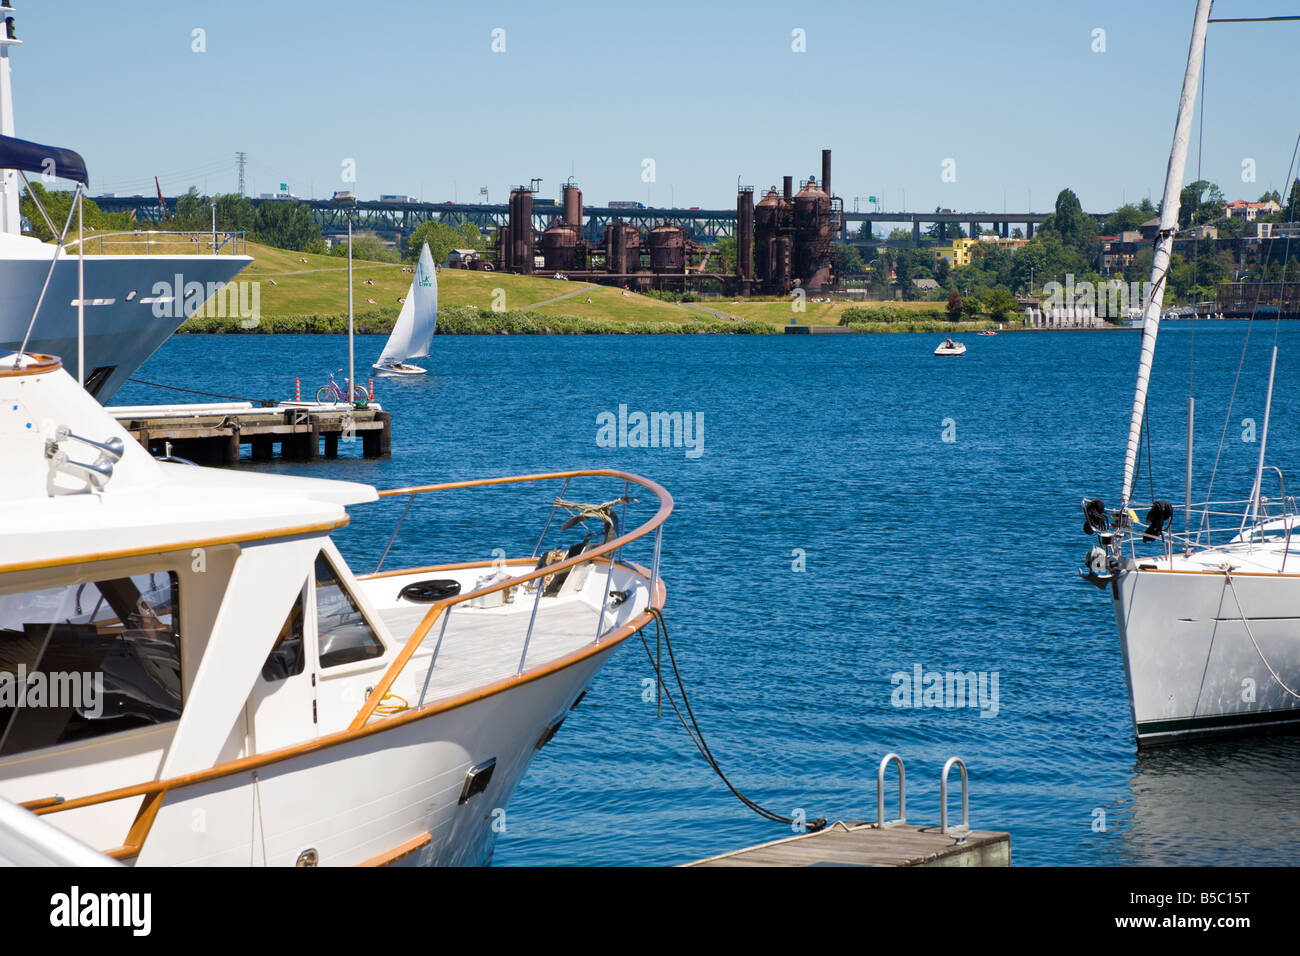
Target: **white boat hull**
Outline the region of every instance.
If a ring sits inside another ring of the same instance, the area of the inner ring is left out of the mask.
[[[944,357],[952,357],[964,355],[966,351],[965,345],[959,345],[953,348],[946,348],[942,346],[933,351],[935,356]]]
[[[255,784],[249,772],[218,779],[167,798],[136,865],[294,866],[303,852],[313,849],[321,866],[356,865],[368,862],[426,866],[488,864],[500,829],[510,826],[505,804],[537,751],[536,743],[549,722],[569,709],[616,645],[549,675],[472,703],[261,768]],[[459,804],[467,770],[495,756],[493,776],[485,791]],[[196,818],[206,822],[201,830],[192,825]]]
[[[1124,570],[1111,586],[1129,690],[1134,725],[1139,744],[1167,743],[1182,739],[1278,727],[1300,720],[1300,700],[1281,685],[1300,692],[1300,577],[1280,574],[1233,574],[1230,587],[1223,573],[1140,570]]]
[[[406,364],[399,366],[389,366],[377,364],[373,364],[372,369],[379,374],[392,375],[411,376],[427,374],[427,369],[417,366]]]

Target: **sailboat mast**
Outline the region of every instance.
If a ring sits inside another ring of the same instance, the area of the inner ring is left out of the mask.
[[[1196,91],[1200,76],[1209,16],[1212,0],[1198,0],[1162,201],[1159,234],[1154,254],[1150,281],[1151,291],[1145,302],[1141,351],[1125,457],[1121,510],[1126,510],[1130,500],[1140,445],[1150,375],[1159,328],[1165,283],[1178,224],[1180,197],[1189,145]]]
[[[0,7],[0,135],[14,136],[14,126],[10,48],[22,44],[13,34],[13,7]],[[10,169],[0,170],[0,233],[16,235],[21,233],[20,197],[17,171]]]

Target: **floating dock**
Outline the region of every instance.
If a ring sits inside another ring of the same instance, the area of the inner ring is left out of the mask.
[[[788,324],[783,327],[784,334],[854,334],[854,330],[845,326],[807,325]]]
[[[957,867],[1010,867],[1010,837],[1008,833],[989,831],[970,831],[959,836],[940,832],[940,828],[898,824],[881,827],[874,823],[836,823],[821,831],[799,835],[693,862],[686,866],[725,867],[770,866]]]
[[[954,756],[945,763],[940,778],[940,826],[914,826],[906,823],[906,778],[902,758],[891,752],[881,760],[877,773],[877,822],[836,822],[818,831],[805,833],[689,863],[685,866],[728,867],[809,866],[904,867],[1010,867],[1010,835],[1004,832],[973,830],[969,827],[968,773],[964,761]],[[961,773],[961,825],[948,827],[948,774],[956,766]],[[899,818],[885,821],[885,774],[890,765],[897,767]]]
[[[171,455],[201,464],[230,465],[239,463],[243,446],[249,446],[251,461],[268,461],[276,457],[287,460],[308,461],[337,458],[341,442],[346,447],[358,441],[364,458],[388,457],[391,453],[391,415],[376,404],[357,409],[345,404],[285,403],[269,407],[256,407],[250,401],[191,405],[108,407],[109,412],[144,447],[155,456]]]

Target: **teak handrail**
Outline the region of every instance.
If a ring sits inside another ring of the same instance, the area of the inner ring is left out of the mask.
[[[437,601],[431,605],[428,611],[364,703],[348,729],[354,730],[364,726],[439,618],[454,605],[559,572],[610,553],[658,528],[671,513],[673,505],[671,495],[657,483],[625,472],[609,470],[585,470],[465,481],[412,487],[378,492],[381,498],[484,486],[581,477],[614,477],[639,485],[656,494],[660,507],[652,518],[637,528],[578,555],[487,586]]]

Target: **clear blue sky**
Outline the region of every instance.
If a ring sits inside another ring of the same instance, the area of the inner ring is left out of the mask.
[[[540,176],[546,197],[573,173],[590,205],[619,199],[710,208],[734,206],[736,180],[759,187],[819,173],[819,149],[834,148],[833,187],[852,210],[854,197],[876,194],[889,208],[977,210],[1045,210],[1067,185],[1094,211],[1161,191],[1194,6],[1192,0],[830,2],[480,3],[130,0],[126,2],[14,0],[21,47],[13,52],[17,135],[78,150],[88,161],[94,193],[149,193],[156,173],[165,192],[235,190],[235,150],[248,152],[248,192],[270,192],[284,181],[300,197],[352,187],[362,199],[403,192],[432,201],[478,201],[481,185],[502,202],[510,185]],[[1300,121],[1295,79],[1300,23],[1210,27],[1203,177],[1219,182],[1229,198],[1251,198],[1284,182]],[[1299,13],[1296,0],[1217,0],[1215,16]],[[1257,161],[1257,183],[1241,182],[1242,159]],[[356,184],[339,181],[344,159],[356,160]],[[491,52],[493,29],[505,29],[505,53]],[[642,160],[654,158],[656,182],[642,182]],[[194,29],[205,30],[206,53],[192,53]],[[793,30],[805,30],[806,53],[792,52]],[[943,161],[956,160],[956,182],[942,182]],[[1092,52],[1097,28],[1105,30],[1105,53]]]

